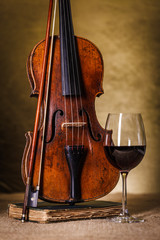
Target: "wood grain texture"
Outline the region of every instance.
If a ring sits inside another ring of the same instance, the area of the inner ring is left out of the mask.
[[[81,197],[80,201],[86,201],[101,197],[110,192],[116,186],[119,176],[118,171],[110,164],[106,158],[103,147],[103,142],[104,130],[97,121],[95,110],[95,97],[100,96],[103,92],[102,86],[103,68],[103,64],[102,57],[98,49],[89,41],[85,39],[76,37],[76,40],[81,71],[82,101],[83,108],[84,110],[82,116],[79,113],[82,109],[80,102],[80,97],[71,96],[72,98],[62,96],[61,74],[60,55],[60,41],[58,37],[55,37],[54,42],[54,51],[49,99],[46,136],[46,142],[44,152],[44,157],[42,169],[40,192],[39,196],[43,199],[50,201],[65,202],[70,200],[70,175],[64,149],[66,145],[72,145],[73,141],[75,145],[83,145],[87,153],[85,157],[84,163],[81,175]],[[42,61],[44,52],[44,41],[42,41],[36,45],[30,55],[28,63],[29,67],[28,72],[29,79],[32,87],[32,96],[39,94]],[[33,187],[37,186],[40,157],[41,141],[43,128],[41,121],[39,132],[33,177]],[[67,134],[65,129],[61,127],[64,122],[72,122],[72,115],[75,122],[85,122],[87,123],[84,128],[84,137],[82,141],[83,127],[78,131],[75,127],[72,133],[72,128],[67,128]],[[25,166],[29,164],[28,157],[26,154],[26,159],[22,163],[22,173],[23,179],[26,179]],[[28,154],[31,152],[27,150]]]

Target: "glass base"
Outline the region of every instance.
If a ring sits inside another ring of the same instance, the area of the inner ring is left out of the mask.
[[[121,223],[137,223],[144,222],[144,219],[131,216],[127,214],[125,215],[120,214],[119,216],[113,217],[112,216],[111,221]]]

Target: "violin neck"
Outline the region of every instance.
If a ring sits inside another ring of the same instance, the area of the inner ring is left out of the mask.
[[[70,2],[69,0],[59,0],[59,8],[60,28],[60,38],[61,58],[61,64],[62,94],[65,96],[70,95],[77,96],[75,95],[80,95],[80,90],[79,75],[80,77],[79,70],[79,66],[77,56],[76,45],[73,27]]]

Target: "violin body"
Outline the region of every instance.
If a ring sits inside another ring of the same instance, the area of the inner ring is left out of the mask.
[[[106,157],[103,147],[103,138],[105,131],[98,122],[95,111],[95,98],[103,93],[102,85],[103,71],[103,62],[101,54],[95,45],[89,41],[79,37],[75,37],[78,59],[81,71],[80,77],[81,83],[81,96],[64,96],[62,91],[61,70],[60,38],[54,35],[54,50],[52,64],[51,79],[49,93],[48,109],[46,123],[45,143],[43,157],[39,195],[41,199],[54,202],[70,202],[74,199],[74,202],[87,201],[102,197],[111,191],[117,183],[119,178],[119,172],[109,162]],[[38,96],[40,87],[45,40],[37,44],[32,51],[28,59],[27,68],[29,81],[31,86],[31,96]],[[40,153],[43,130],[43,119],[45,104],[44,100],[41,109],[41,115],[39,125],[37,144],[34,163],[34,170],[32,176],[32,189],[36,188],[38,181],[40,158]],[[32,133],[28,132],[25,137],[27,139],[22,162],[22,179],[26,185],[30,158],[30,151],[32,143]],[[47,76],[49,67],[49,62],[47,66],[46,76]],[[44,89],[44,98],[45,100],[46,89]],[[51,54],[51,48],[48,53]]]

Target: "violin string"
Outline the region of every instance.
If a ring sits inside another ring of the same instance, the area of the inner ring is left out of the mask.
[[[73,46],[74,60],[76,68],[77,74],[78,89],[80,102],[80,107],[82,111],[82,121],[84,124],[85,119],[84,121],[83,107],[82,98],[82,94],[80,84],[80,80],[79,73],[80,75],[79,71],[77,59],[76,49],[75,42],[75,37],[73,34]],[[83,125],[82,136],[82,147],[84,143],[84,129],[85,125]],[[71,16],[71,8],[69,3],[68,8],[68,10],[70,13]],[[73,25],[72,27],[72,33],[73,31]]]
[[[71,65],[73,72],[74,89],[75,99],[76,109],[77,121],[79,124],[79,118],[78,105],[77,92],[76,85],[76,81],[75,81],[77,76],[75,76],[79,74],[77,73],[76,75],[74,64],[75,60],[73,54],[73,45],[74,45],[72,41],[73,40],[72,37],[74,33],[73,30],[72,26],[72,22],[70,18],[71,17],[69,9],[70,5],[69,7],[69,2],[68,0],[64,2],[66,2],[66,7],[67,19],[68,27],[69,43],[70,47]],[[78,126],[77,142],[77,147],[79,144],[79,137],[80,131]]]
[[[41,172],[42,166],[42,162],[44,150],[44,143],[46,128],[46,122],[47,114],[48,102],[49,90],[51,78],[51,69],[53,54],[54,37],[55,25],[55,21],[57,5],[57,0],[55,0],[54,9],[53,21],[52,26],[52,33],[50,47],[50,51],[49,66],[47,82],[46,96],[45,101],[46,99],[44,114],[43,126],[42,141],[41,149],[40,160],[39,174],[38,179],[38,186],[40,186]]]
[[[69,94],[70,100],[71,114],[72,128],[71,126],[72,130],[72,149],[73,147],[74,134],[73,121],[73,109],[72,102],[71,89],[71,85],[70,81],[71,79],[70,74],[69,65],[67,65],[69,80],[69,88],[70,96]],[[69,54],[67,46],[68,46],[67,31],[67,27],[65,19],[66,19],[66,13],[64,7],[65,6],[64,2],[65,0],[64,1],[62,0],[63,2],[63,7],[62,11],[64,12],[64,22],[63,20],[64,24],[64,26],[65,38],[64,36],[65,41],[66,49],[65,47],[66,51],[67,63],[69,62]]]
[[[67,107],[66,92],[66,87],[65,82],[63,86],[64,88],[64,100],[65,114],[64,112],[65,116],[65,123],[67,123]],[[66,147],[68,144],[68,129],[69,128],[65,127],[66,135]],[[65,42],[61,41],[61,51],[62,51],[61,55],[64,56],[64,52],[63,54],[64,48],[64,43]],[[59,10],[62,9],[62,0],[59,0]],[[61,67],[63,67],[62,71],[64,74],[64,64],[61,64]],[[59,15],[62,19],[62,14],[60,14]],[[63,22],[63,20],[61,19],[59,20]]]

